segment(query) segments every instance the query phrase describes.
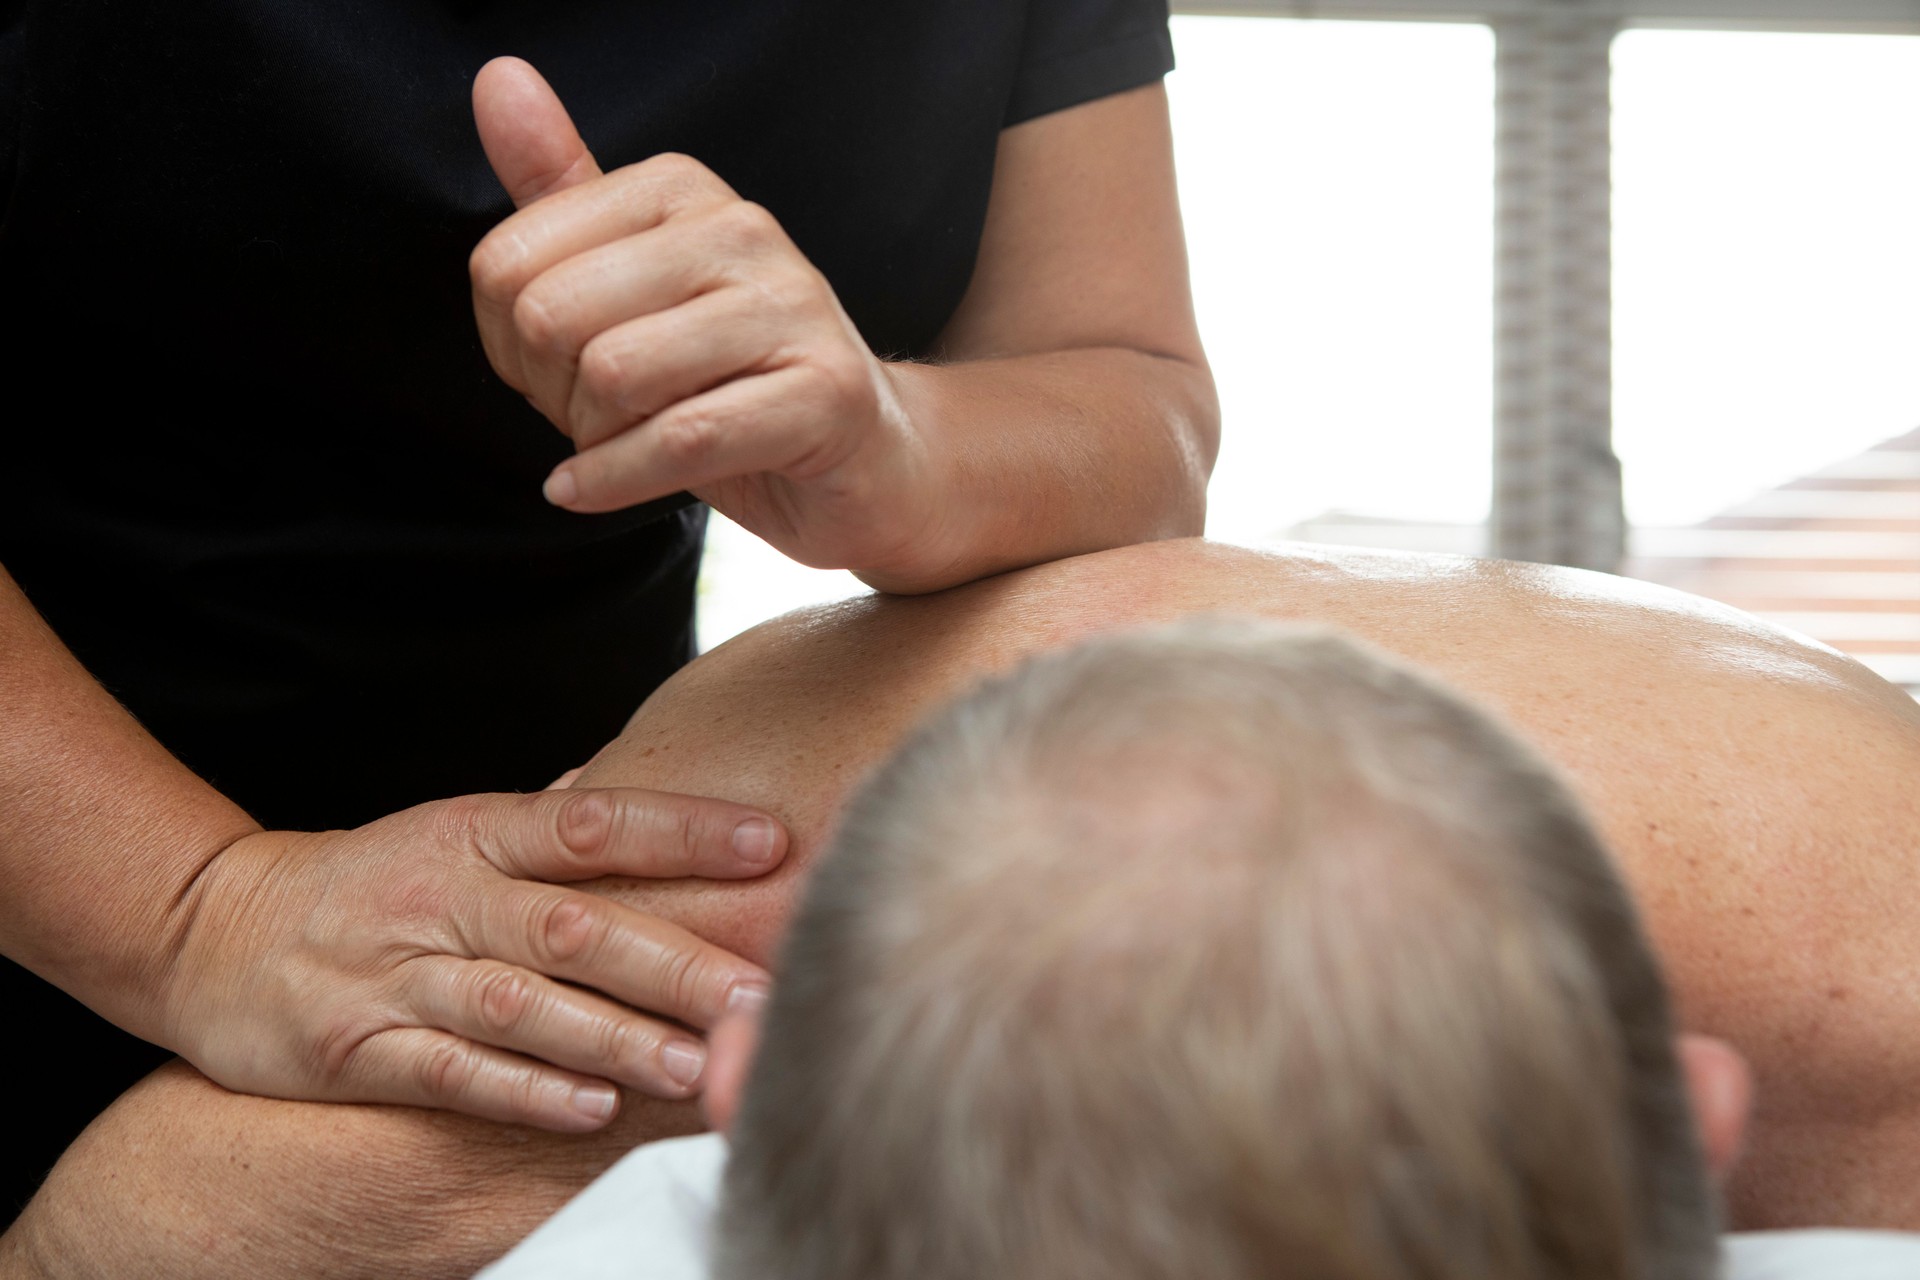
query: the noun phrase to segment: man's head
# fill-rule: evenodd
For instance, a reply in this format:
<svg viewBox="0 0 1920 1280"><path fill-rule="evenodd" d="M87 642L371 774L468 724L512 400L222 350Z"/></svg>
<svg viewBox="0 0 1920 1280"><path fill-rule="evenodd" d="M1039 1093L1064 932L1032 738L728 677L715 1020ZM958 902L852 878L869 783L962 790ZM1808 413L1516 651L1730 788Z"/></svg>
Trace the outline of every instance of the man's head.
<svg viewBox="0 0 1920 1280"><path fill-rule="evenodd" d="M1562 786L1510 736L1450 693L1335 636L1206 621L1105 641L1041 659L963 700L912 739L858 795L789 935L755 1073L740 1105L716 1262L728 1280L1253 1276L1374 1277L1691 1277L1711 1274L1715 1220L1656 967L1605 854ZM715 1102L731 1111L730 1072L716 1043ZM1709 1085L1727 1077L1708 1050L1699 1072Z"/></svg>

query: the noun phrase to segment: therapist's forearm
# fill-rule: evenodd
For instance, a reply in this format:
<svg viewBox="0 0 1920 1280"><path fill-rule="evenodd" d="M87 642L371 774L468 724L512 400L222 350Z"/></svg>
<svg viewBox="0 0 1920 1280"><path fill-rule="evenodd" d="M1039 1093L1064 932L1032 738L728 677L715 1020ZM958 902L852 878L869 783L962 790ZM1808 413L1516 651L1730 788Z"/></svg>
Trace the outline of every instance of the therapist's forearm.
<svg viewBox="0 0 1920 1280"><path fill-rule="evenodd" d="M150 1039L161 1038L171 957L181 929L179 904L198 871L225 846L259 828L246 814L173 758L92 678L46 625L5 571L0 569L0 952L58 985L126 1029Z"/></svg>
<svg viewBox="0 0 1920 1280"><path fill-rule="evenodd" d="M436 1280L466 1276L495 1259L638 1142L695 1132L702 1126L693 1107L631 1096L613 1126L594 1134L559 1135L411 1108L292 1102L229 1093L178 1062L151 1074L98 1118L62 1158L39 1193L0 1242L0 1280L305 1280Z"/></svg>
<svg viewBox="0 0 1920 1280"><path fill-rule="evenodd" d="M887 566L855 565L874 586L919 592L1022 566L1138 542L1203 533L1205 488L1218 444L1219 409L1194 315L1173 165L1171 121L1164 88L1156 82L1004 129L996 151L993 186L970 286L932 348L939 363L885 365L903 415L923 448L931 475L925 489L939 504L925 536Z"/></svg>
<svg viewBox="0 0 1920 1280"><path fill-rule="evenodd" d="M1014 568L1128 544L1201 534L1204 526L1206 486L1218 444L1218 406L1209 373L1197 360L1124 347L1097 347L941 364L891 364L886 371L940 474L941 512L934 534L892 564L861 568L860 577L880 589L905 593L932 591Z"/></svg>

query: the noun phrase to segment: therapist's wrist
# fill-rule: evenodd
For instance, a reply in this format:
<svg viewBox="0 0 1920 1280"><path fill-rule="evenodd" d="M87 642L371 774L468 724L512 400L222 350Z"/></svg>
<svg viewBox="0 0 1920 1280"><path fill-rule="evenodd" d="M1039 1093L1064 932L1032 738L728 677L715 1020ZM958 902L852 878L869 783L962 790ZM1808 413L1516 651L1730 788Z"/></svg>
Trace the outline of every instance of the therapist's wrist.
<svg viewBox="0 0 1920 1280"><path fill-rule="evenodd" d="M258 868L278 862L304 833L268 830L256 826L208 851L192 879L180 888L157 970L152 1032L145 1037L196 1065L216 1056L207 1040L217 1022L209 1014L229 999L220 986L236 976L230 945L246 940L240 912L251 895L248 880L259 881ZM244 863L255 868L251 876L235 866Z"/></svg>
<svg viewBox="0 0 1920 1280"><path fill-rule="evenodd" d="M226 799L195 779L195 794L182 795L172 812L143 814L147 822L127 824L125 842L101 851L96 872L72 888L75 898L62 920L41 918L42 929L9 955L88 1006L93 1012L139 1038L180 1051L172 1024L182 978L181 957L192 924L197 887L205 870L227 847L262 830Z"/></svg>
<svg viewBox="0 0 1920 1280"><path fill-rule="evenodd" d="M869 554L847 568L868 585L882 592L906 595L928 593L964 583L991 571L979 567L979 534L982 512L965 510L957 495L967 492L966 459L954 449L951 434L942 430L944 392L941 366L906 361L880 361L879 368L887 389L882 398L900 452L911 460L898 471L912 479L916 492L890 504L899 515L891 537L871 544Z"/></svg>

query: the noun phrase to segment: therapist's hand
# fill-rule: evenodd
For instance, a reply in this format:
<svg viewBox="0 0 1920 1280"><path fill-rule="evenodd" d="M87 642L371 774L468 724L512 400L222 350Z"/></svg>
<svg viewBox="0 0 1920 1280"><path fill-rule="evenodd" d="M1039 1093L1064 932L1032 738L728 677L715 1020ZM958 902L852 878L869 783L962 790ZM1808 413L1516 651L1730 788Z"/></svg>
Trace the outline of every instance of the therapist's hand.
<svg viewBox="0 0 1920 1280"><path fill-rule="evenodd" d="M746 201L695 159L667 154L602 175L554 92L529 64L505 57L483 67L473 87L476 122L490 161L519 210L481 241L470 262L479 332L494 369L572 439L578 455L559 465L545 484L549 501L578 512L607 512L687 489L800 561L884 574L895 561L938 559L944 522L941 487L886 366L872 355L824 277L810 264L766 209Z"/></svg>
<svg viewBox="0 0 1920 1280"><path fill-rule="evenodd" d="M765 971L664 921L563 885L602 876L742 878L764 874L785 857L786 835L768 817L728 802L628 789L591 789L467 797L419 806L352 831L321 833L260 832L241 838L211 861L189 890L168 998L168 1042L215 1081L235 1090L273 1096L431 1106L562 1131L594 1130L611 1119L619 1105L614 1083L668 1099L692 1097L700 1087L706 1049L697 1034L735 1006L764 996Z"/></svg>

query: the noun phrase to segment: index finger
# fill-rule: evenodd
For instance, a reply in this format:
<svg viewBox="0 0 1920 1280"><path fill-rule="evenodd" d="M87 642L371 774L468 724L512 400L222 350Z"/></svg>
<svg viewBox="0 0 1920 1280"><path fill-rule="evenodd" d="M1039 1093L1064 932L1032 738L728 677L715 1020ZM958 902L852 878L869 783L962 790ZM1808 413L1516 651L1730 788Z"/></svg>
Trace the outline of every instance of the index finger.
<svg viewBox="0 0 1920 1280"><path fill-rule="evenodd" d="M514 965L539 975L596 990L632 1008L701 1029L712 1025L729 1010L746 1007L763 996L768 980L765 970L669 921L593 894L552 886L512 883L483 897L457 924L463 943L473 955Z"/></svg>
<svg viewBox="0 0 1920 1280"><path fill-rule="evenodd" d="M507 316L520 291L542 272L573 256L626 237L640 234L688 212L738 200L731 188L703 164L687 156L667 152L617 170L598 181L565 186L520 209L491 230L475 249L468 266L476 293L483 304Z"/></svg>
<svg viewBox="0 0 1920 1280"><path fill-rule="evenodd" d="M734 199L731 190L705 167L684 156L662 155L618 171L605 178L556 191L519 210L490 231L474 249L469 262L475 316L487 356L508 382L523 392L533 391L519 353L514 314L521 293L536 277L569 258L651 228L685 210L721 204Z"/></svg>
<svg viewBox="0 0 1920 1280"><path fill-rule="evenodd" d="M472 848L509 877L561 883L614 875L653 879L685 878L734 879L763 875L782 861L790 843L782 825L761 811L727 801L633 788L590 788L488 798L494 803L466 813L466 837Z"/></svg>

